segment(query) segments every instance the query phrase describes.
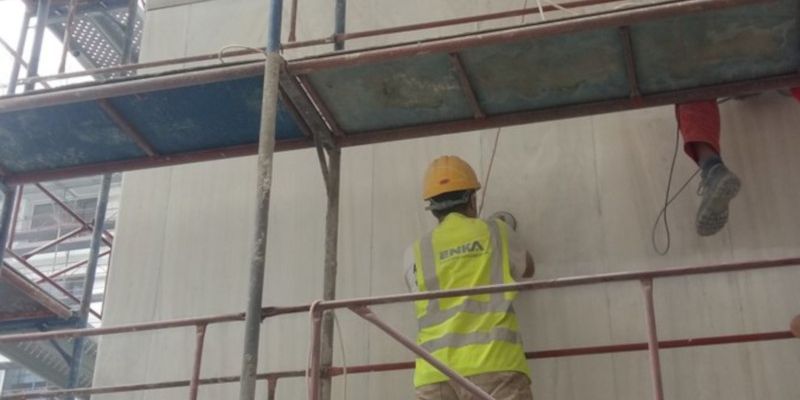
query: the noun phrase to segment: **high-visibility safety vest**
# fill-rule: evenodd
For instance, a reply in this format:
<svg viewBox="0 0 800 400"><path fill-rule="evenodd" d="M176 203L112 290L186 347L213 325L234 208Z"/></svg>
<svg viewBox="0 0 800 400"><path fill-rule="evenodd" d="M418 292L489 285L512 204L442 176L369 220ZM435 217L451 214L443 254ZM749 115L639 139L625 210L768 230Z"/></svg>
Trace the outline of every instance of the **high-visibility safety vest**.
<svg viewBox="0 0 800 400"><path fill-rule="evenodd" d="M419 326L417 342L439 360L464 377L485 373L515 371L530 375L519 333L518 321L511 305L517 292L508 292L416 301L415 306ZM514 282L509 264L508 226L500 220L486 221L451 212L430 234L414 243L414 249L417 285L420 291L455 289ZM416 387L450 380L425 360L417 358L414 381Z"/></svg>

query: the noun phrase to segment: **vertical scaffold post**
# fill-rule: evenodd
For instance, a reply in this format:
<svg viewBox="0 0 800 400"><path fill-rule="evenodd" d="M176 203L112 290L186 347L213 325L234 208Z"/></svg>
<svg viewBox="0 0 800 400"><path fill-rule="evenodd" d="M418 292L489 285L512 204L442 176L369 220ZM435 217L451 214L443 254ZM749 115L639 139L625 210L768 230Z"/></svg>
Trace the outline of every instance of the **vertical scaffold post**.
<svg viewBox="0 0 800 400"><path fill-rule="evenodd" d="M326 232L325 241L325 259L323 285L323 300L332 300L336 298L336 286L338 267L338 239L339 217L340 184L341 152L340 148L334 147L328 150L328 165L322 170L327 170L327 176L325 180L327 195ZM321 360L323 371L327 371L333 364L334 316L333 312L324 313L322 329ZM331 377L326 375L321 382L321 400L327 400L331 399Z"/></svg>
<svg viewBox="0 0 800 400"><path fill-rule="evenodd" d="M331 300L336 298L336 285L338 270L338 239L339 217L341 149L334 144L327 149L328 160L326 165L321 165L325 179L327 198L325 251L325 259L323 285L323 300ZM322 322L322 334L320 348L320 360L323 373L329 369L333 364L334 316L332 311L324 314ZM337 35L345 33L346 25L346 0L335 0L335 15L334 50L339 51L345 48L345 42L339 39ZM327 375L321 378L320 394L321 400L330 400L332 392L332 378ZM317 143L321 163L326 163L322 152L321 143Z"/></svg>
<svg viewBox="0 0 800 400"><path fill-rule="evenodd" d="M13 64L8 87L7 94L15 94L18 83L20 69L23 62L23 55L27 37L29 25L33 15L30 9L27 9L21 26L17 44L15 59Z"/></svg>
<svg viewBox="0 0 800 400"><path fill-rule="evenodd" d="M70 43L72 40L72 33L74 24L74 20L77 8L77 0L70 0L67 19L64 30L62 50L58 69L58 73L61 74L65 72L66 67L67 55L70 49Z"/></svg>
<svg viewBox="0 0 800 400"><path fill-rule="evenodd" d="M20 210L21 210L22 199L24 192L24 185L18 185L15 190L14 198L15 197L13 209L6 246L12 250L15 239L16 233L16 228Z"/></svg>
<svg viewBox="0 0 800 400"><path fill-rule="evenodd" d="M664 400L659 349L653 291L653 282L652 278L642 279L641 282L645 303L646 320L647 324L648 334L649 360L650 359L653 390L653 400Z"/></svg>
<svg viewBox="0 0 800 400"><path fill-rule="evenodd" d="M38 76L38 68L44 36L49 14L50 4L50 0L39 0L37 5L36 24L36 28L34 36L33 46L30 60L28 64L28 70L27 77L32 78ZM25 90L29 91L34 89L35 83L33 82L29 82L25 84Z"/></svg>
<svg viewBox="0 0 800 400"><path fill-rule="evenodd" d="M135 31L136 18L138 13L138 0L130 0L127 15L125 29L125 43L121 60L121 64L128 64L132 63L133 51L134 51Z"/></svg>
<svg viewBox="0 0 800 400"><path fill-rule="evenodd" d="M92 300L100 249L103 239L102 235L105 229L105 220L112 177L110 173L102 176L95 213L87 267L83 285L83 291L78 315L79 319L79 327L83 328L87 326ZM73 351L68 380L68 384L69 388L77 388L80 382L80 373L83 356L85 341L85 337L76 337L73 343ZM70 396L69 399L74 399L74 396Z"/></svg>
<svg viewBox="0 0 800 400"><path fill-rule="evenodd" d="M255 396L260 331L262 302L265 268L268 227L268 218L272 177L272 165L275 143L279 89L279 77L282 61L279 53L281 45L280 41L283 0L270 0L266 53L258 153L258 173L254 240L250 270L248 301L246 313L240 392L240 400L254 400Z"/></svg>
<svg viewBox="0 0 800 400"><path fill-rule="evenodd" d="M0 211L0 270L4 267L2 262L11 225L12 215L12 209L14 206L14 191L3 183L0 181L0 192L3 196L2 208Z"/></svg>
<svg viewBox="0 0 800 400"><path fill-rule="evenodd" d="M198 398L199 391L200 377L202 366L202 362L205 339L208 324L204 323L196 325L196 333L195 348L193 370L190 382L190 391L189 400L195 400Z"/></svg>
<svg viewBox="0 0 800 400"><path fill-rule="evenodd" d="M346 10L347 0L336 0L335 7L335 22L334 45L334 49L338 51L344 49L345 45L345 41L342 39L340 39L338 35L345 33L346 29Z"/></svg>

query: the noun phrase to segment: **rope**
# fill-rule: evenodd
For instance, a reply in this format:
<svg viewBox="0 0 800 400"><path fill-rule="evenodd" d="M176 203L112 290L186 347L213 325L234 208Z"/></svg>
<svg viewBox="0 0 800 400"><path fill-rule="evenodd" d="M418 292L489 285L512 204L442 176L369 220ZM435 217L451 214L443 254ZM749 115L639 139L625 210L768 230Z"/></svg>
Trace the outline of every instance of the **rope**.
<svg viewBox="0 0 800 400"><path fill-rule="evenodd" d="M484 206L486 193L487 193L491 176L491 173L495 158L498 145L501 128L499 128L496 130L493 148L490 159L489 165L487 171L486 177L484 180L484 184L483 191L481 195L481 199L478 211L478 216L482 215L482 211Z"/></svg>
<svg viewBox="0 0 800 400"><path fill-rule="evenodd" d="M671 245L671 235L668 223L667 210L669 206L683 191L696 176L700 172L699 168L693 173L681 187L674 196L670 197L670 193L679 146L680 138L680 129L676 127L675 141L675 145L666 188L664 204L656 218L651 233L651 243L655 251L660 255L665 255L669 252ZM662 218L666 235L666 247L661 251L656 240L656 233L659 223Z"/></svg>
<svg viewBox="0 0 800 400"><path fill-rule="evenodd" d="M231 49L240 49L249 50L253 52L253 53L257 53L263 55L266 59L266 55L262 49L260 49L248 46L233 44L227 45L223 47L218 51L217 56L218 59L221 64L225 64L224 55L225 57L225 52Z"/></svg>

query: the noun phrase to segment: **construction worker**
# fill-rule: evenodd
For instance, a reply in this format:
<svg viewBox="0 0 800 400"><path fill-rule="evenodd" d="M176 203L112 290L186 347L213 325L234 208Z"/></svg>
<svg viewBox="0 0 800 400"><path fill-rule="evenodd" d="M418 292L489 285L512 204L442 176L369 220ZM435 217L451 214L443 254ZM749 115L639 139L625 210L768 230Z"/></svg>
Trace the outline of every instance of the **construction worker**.
<svg viewBox="0 0 800 400"><path fill-rule="evenodd" d="M534 275L534 263L519 237L509 224L497 218L479 219L476 204L476 192L481 187L474 171L466 162L455 156L443 156L433 161L424 177L423 198L429 202L428 208L440 223L433 231L414 243L406 253L406 282L412 291L444 290L514 282ZM419 326L417 342L439 360L498 400L532 400L528 367L519 333L519 326L512 305L516 292L501 293L420 301L414 302ZM467 391L422 359L417 359L414 380L417 400L456 400L473 398Z"/></svg>
<svg viewBox="0 0 800 400"><path fill-rule="evenodd" d="M728 221L729 209L729 203L737 194L741 185L739 178L727 168L721 157L720 142L720 117L718 105L716 100L701 101L676 105L676 116L679 128L684 141L684 152L701 167L701 182L698 193L702 198L701 203L697 212L695 225L697 233L702 236L710 236L721 230ZM793 88L790 93L800 102L800 88Z"/></svg>

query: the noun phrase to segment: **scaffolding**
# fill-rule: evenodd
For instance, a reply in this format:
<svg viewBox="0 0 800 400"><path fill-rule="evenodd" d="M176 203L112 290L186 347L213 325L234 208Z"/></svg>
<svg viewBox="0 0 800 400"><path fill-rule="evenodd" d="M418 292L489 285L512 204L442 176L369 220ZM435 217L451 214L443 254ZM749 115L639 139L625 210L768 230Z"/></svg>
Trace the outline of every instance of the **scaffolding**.
<svg viewBox="0 0 800 400"><path fill-rule="evenodd" d="M113 327L0 336L0 343L71 338L194 326L197 338L192 376L190 380L44 392L5 396L1 399L22 399L189 387L189 399L196 399L199 385L240 381L240 400L254 400L256 380L267 380L270 399L275 398L277 379L309 375L309 399L329 399L331 379L345 372L332 364L333 320L325 311L346 308L373 324L483 400L491 397L431 357L429 353L384 323L369 309L372 305L515 290L533 290L631 280L642 282L649 341L584 348L560 349L528 353L529 358L555 357L648 350L650 358L654 399L663 400L659 355L660 349L786 339L793 337L789 330L664 341L658 340L653 298L653 280L686 275L798 266L798 258L575 277L468 289L336 301L337 240L341 147L484 129L800 86L800 66L796 0L679 0L643 5L634 5L495 30L352 51L342 50L349 40L516 16L615 3L609 0L585 0L514 11L361 32L345 32L345 0L336 0L336 30L330 37L296 42L297 0L292 1L289 43L281 43L283 0L270 0L268 37L263 60L181 69L164 73L123 77L123 73L186 63L252 55L252 50L210 54L43 77L33 76L16 81L29 86L81 75L107 76L99 82L0 98L0 126L37 139L49 138L57 149L25 146L3 156L0 171L5 198L1 220L0 243L5 243L13 207L13 186L27 183L258 154L257 212L247 309L245 313ZM273 152L310 147L316 148L328 198L323 299L317 303L290 307L262 307ZM569 49L608 61L599 75L590 75L587 86L567 94L571 80L551 82L542 96L524 96L481 75L531 46ZM260 325L266 318L290 313L310 313L313 318L312 360L308 370L257 373ZM419 86L397 88L396 93L417 92L410 101L434 95L445 104L438 113L406 113L382 105L333 103L348 91L335 83L348 82L369 104L378 89L356 79L361 75L393 74L399 71L449 83L446 93L429 93ZM690 38L697 48L714 47L716 39L702 33L708 25L727 29L765 29L768 46L756 49L744 44L722 59L698 59L691 65L694 78L679 77L665 60L675 55L652 44ZM200 379L206 326L236 321L246 323L241 376ZM223 140L212 130L194 129L191 142L182 137L171 142L162 132L174 130L173 120L148 114L148 100L167 106L190 102L194 107L170 109L165 114L193 118L199 128L214 119L235 125L244 135ZM280 52L296 48L334 44L336 52L307 58L285 60ZM347 367L347 374L410 369L410 362ZM68 122L78 117L91 122L94 137L80 142ZM101 222L93 225L93 260L103 234ZM526 66L513 66L514 78L528 84ZM65 157L59 152L64 145L80 149L79 156ZM62 125L62 138L47 136L50 124ZM516 100L506 103L492 95L499 91ZM231 103L226 107L210 108L220 97ZM258 109L248 106L250 98L261 98ZM31 116L43 118L43 124L30 124ZM771 40L773 34L790 40Z"/></svg>
<svg viewBox="0 0 800 400"><path fill-rule="evenodd" d="M618 343L596 346L550 349L526 352L527 359L541 359L645 351L649 351L654 399L663 399L659 359L658 355L661 350L792 339L794 335L788 330L662 340L658 339L653 296L654 281L680 277L782 268L799 268L800 257L760 261L613 273L568 277L511 284L485 286L476 288L325 301L302 305L260 308L259 318L267 321L282 316L301 313L311 313L314 322L312 339L313 349L310 370L293 370L258 373L253 379L268 382L268 400L275 400L278 380L310 377L309 398L319 399L319 380L339 377L346 373L351 375L409 370L414 368L414 362L400 362L358 365L322 367L320 363L322 324L322 317L326 311L348 309L380 329L420 357L431 359L426 351L380 320L370 307L421 300L514 291L556 290L562 288L618 282L640 282L644 307L644 320L648 334L648 342ZM199 386L240 382L241 376L225 376L201 378L202 360L206 328L211 325L245 321L245 312L196 318L181 319L88 329L0 336L1 343L100 336L183 328L195 328L196 338L191 379L185 380L36 392L2 396L1 400L16 400L132 392L176 388L189 388L189 399L196 399ZM477 394L478 398L492 400L484 394ZM453 379L463 384L463 379L455 375Z"/></svg>

